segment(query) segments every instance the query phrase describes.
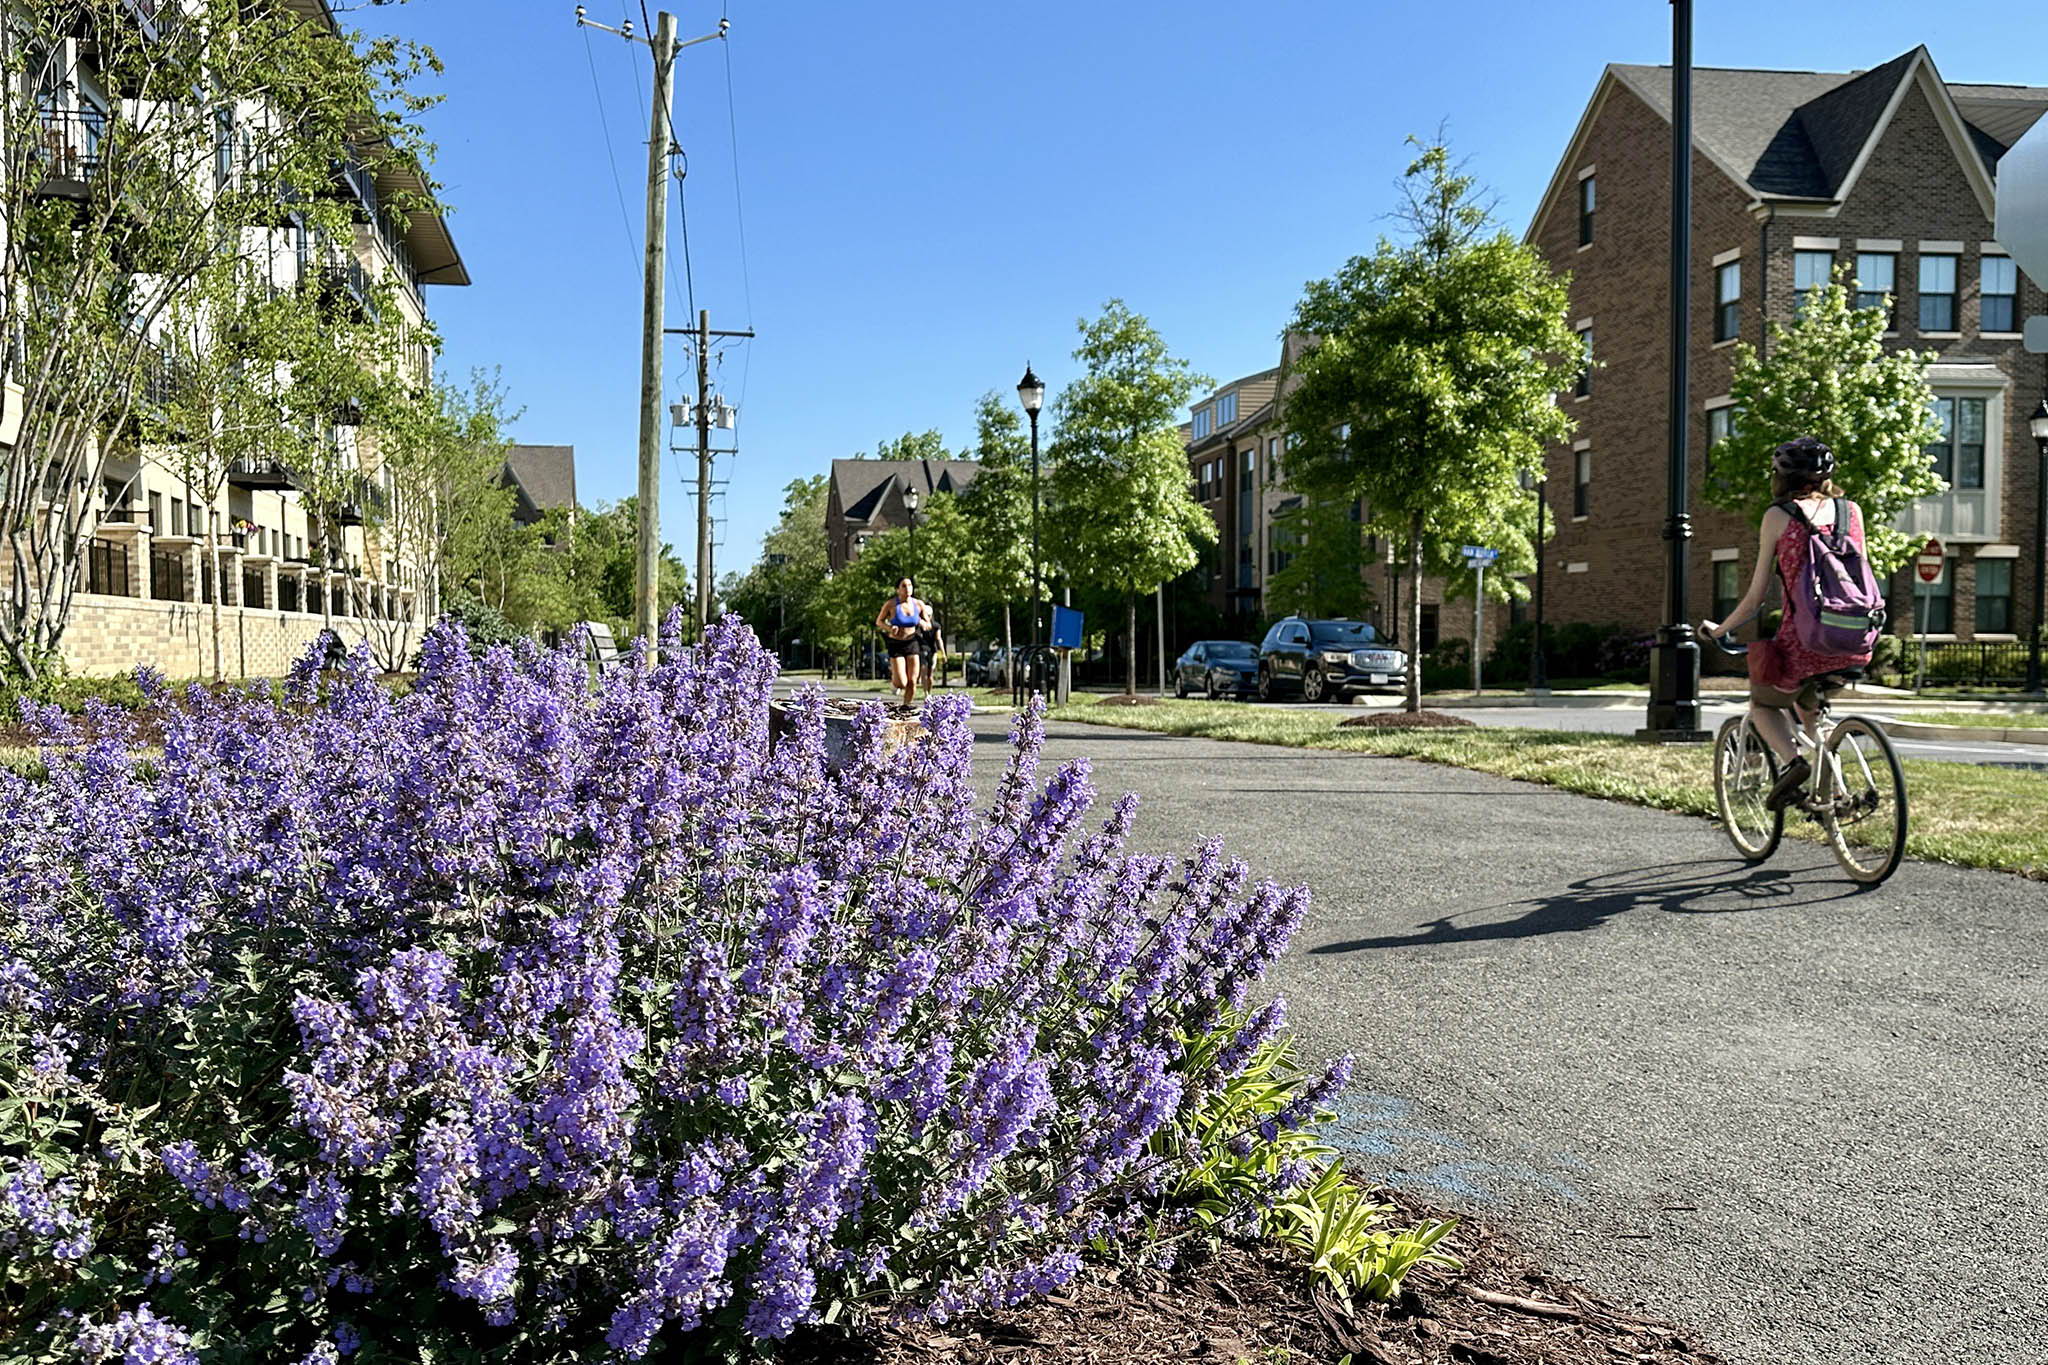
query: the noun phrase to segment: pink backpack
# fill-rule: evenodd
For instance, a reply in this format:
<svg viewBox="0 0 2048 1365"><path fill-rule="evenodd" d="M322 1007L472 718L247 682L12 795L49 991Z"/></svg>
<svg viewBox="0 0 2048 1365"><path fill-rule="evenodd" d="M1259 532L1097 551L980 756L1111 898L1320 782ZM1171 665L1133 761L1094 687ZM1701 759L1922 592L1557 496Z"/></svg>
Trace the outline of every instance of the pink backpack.
<svg viewBox="0 0 2048 1365"><path fill-rule="evenodd" d="M1797 639L1810 650L1823 655L1870 657L1887 617L1884 600L1861 544L1851 531L1851 502L1837 498L1833 526L1816 528L1797 503L1789 500L1779 503L1809 531L1800 572L1785 582L1788 607L1793 613Z"/></svg>

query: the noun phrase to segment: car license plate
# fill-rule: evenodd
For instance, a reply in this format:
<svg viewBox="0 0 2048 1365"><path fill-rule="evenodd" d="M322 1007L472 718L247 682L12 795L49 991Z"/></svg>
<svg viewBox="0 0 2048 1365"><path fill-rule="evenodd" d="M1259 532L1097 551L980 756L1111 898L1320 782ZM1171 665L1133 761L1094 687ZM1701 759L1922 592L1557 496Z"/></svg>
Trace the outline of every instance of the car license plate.
<svg viewBox="0 0 2048 1365"><path fill-rule="evenodd" d="M1387 675L1383 673L1373 673L1369 675L1369 680L1371 684L1376 686L1385 685L1387 681Z"/></svg>

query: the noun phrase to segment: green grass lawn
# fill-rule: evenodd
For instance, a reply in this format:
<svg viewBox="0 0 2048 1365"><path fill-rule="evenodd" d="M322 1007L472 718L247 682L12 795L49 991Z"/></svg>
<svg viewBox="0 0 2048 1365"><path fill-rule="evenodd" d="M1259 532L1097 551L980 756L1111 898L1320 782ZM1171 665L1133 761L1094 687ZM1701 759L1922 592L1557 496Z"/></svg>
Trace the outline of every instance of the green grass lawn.
<svg viewBox="0 0 2048 1365"><path fill-rule="evenodd" d="M2048 729L2048 714L2032 713L1937 712L1899 717L1922 723L1994 729Z"/></svg>
<svg viewBox="0 0 2048 1365"><path fill-rule="evenodd" d="M1532 729L1487 727L1429 730L1338 728L1341 715L1274 710L1222 703L1170 701L1147 707L1100 707L1089 697L1052 712L1057 719L1219 739L1414 759L1484 771L1583 794L1702 816L1716 816L1707 746L1646 746L1625 737ZM2048 879L2048 773L1909 759L1906 765L1911 811L1908 852L1915 857ZM1818 825L1796 815L1787 822L1788 835L1819 841Z"/></svg>

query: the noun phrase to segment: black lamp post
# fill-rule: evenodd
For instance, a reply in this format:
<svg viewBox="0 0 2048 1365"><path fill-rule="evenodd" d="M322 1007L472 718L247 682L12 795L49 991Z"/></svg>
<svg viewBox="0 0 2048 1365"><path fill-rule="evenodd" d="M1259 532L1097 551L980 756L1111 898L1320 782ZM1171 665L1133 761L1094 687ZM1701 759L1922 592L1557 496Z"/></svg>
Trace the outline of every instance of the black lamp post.
<svg viewBox="0 0 2048 1365"><path fill-rule="evenodd" d="M1673 56L1671 72L1671 218L1667 525L1663 534L1668 546L1666 622L1660 629L1651 662L1651 691L1646 727L1638 731L1638 738L1658 742L1699 742L1709 738L1701 728L1699 647L1687 615L1688 542L1693 534L1688 509L1688 371L1690 334L1691 84L1691 38L1692 0L1673 0Z"/></svg>
<svg viewBox="0 0 2048 1365"><path fill-rule="evenodd" d="M2029 418L2030 431L2036 441L2039 458L2037 469L2036 546L2032 612L2032 626L2025 687L2029 692L2040 693L2044 690L2042 660L2044 612L2044 587L2048 587L2048 397L2044 397Z"/></svg>
<svg viewBox="0 0 2048 1365"><path fill-rule="evenodd" d="M913 578L919 568L915 547L915 534L922 497L918 489L913 486L906 491L903 501L907 512L909 537L910 570Z"/></svg>
<svg viewBox="0 0 2048 1365"><path fill-rule="evenodd" d="M1547 470L1537 472L1529 478L1529 485L1535 492L1537 515L1535 546L1534 622L1528 686L1532 693L1548 693L1547 666L1544 643L1544 607L1546 516L1545 485L1547 481Z"/></svg>
<svg viewBox="0 0 2048 1365"><path fill-rule="evenodd" d="M1029 418L1031 447L1032 549L1033 598L1032 629L1033 667L1037 666L1038 652L1043 643L1041 634L1043 613L1039 531L1040 499L1039 414L1043 402L1045 386L1027 363L1027 371L1016 387L1021 403Z"/></svg>

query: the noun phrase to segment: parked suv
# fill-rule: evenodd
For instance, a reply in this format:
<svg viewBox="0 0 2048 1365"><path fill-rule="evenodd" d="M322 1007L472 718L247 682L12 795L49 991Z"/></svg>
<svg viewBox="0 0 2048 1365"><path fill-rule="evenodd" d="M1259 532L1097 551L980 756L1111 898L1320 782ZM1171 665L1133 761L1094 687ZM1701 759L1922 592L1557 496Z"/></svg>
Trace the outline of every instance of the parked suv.
<svg viewBox="0 0 2048 1365"><path fill-rule="evenodd" d="M1259 649L1258 694L1262 701L1297 692L1307 701L1318 702L1372 689L1405 689L1408 664L1406 653L1384 645L1371 623L1346 619L1309 619L1296 616L1284 618L1269 630Z"/></svg>

